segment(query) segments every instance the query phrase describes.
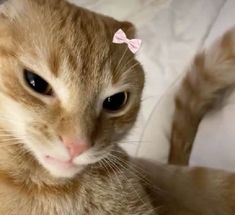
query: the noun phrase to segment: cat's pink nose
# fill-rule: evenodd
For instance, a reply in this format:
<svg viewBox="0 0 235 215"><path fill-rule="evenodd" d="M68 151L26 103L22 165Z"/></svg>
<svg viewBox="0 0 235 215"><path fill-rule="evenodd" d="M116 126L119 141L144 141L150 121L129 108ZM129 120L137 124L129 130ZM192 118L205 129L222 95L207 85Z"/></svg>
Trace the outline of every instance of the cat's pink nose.
<svg viewBox="0 0 235 215"><path fill-rule="evenodd" d="M61 137L62 141L68 150L71 157L73 158L78 156L81 155L81 154L89 149L89 143L88 145L87 141L81 140L65 137Z"/></svg>

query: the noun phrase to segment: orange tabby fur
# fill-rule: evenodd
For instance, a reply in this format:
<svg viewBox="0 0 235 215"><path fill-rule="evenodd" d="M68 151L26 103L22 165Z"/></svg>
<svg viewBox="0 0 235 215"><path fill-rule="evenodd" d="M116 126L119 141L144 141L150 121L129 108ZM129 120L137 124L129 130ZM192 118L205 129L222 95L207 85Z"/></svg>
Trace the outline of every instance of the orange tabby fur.
<svg viewBox="0 0 235 215"><path fill-rule="evenodd" d="M158 204L158 214L161 215L225 215L231 215L235 214L235 195L234 191L235 185L235 175L224 171L197 167L192 168L188 167L182 167L171 165L157 165L152 163L140 161L139 165L142 165L145 170L149 172L152 183L155 184L155 189L151 188L151 192L153 192L153 197L157 206Z"/></svg>
<svg viewBox="0 0 235 215"><path fill-rule="evenodd" d="M50 215L107 214L144 214L155 214L154 209L144 189L138 179L128 172L128 163L122 166L115 159L107 165L107 160L90 165L82 165L83 170L73 176L55 177L39 163L31 144L48 149L52 147L63 147L58 142L57 135L67 135L84 136L100 150L99 154L114 157L116 153L118 158L128 162L128 158L117 153L121 150L116 146L116 142L126 134L135 121L140 104L141 93L144 83L144 74L141 66L134 58L133 54L127 50L125 45L112 45L113 34L121 27L130 38L134 36L134 27L129 22L119 22L111 18L96 14L68 3L62 0L9 0L0 5L0 136L1 140L0 151L0 215L39 215L46 214ZM111 117L102 111L97 117L100 94L112 86L119 90L128 88L132 96L129 100L129 106L115 117ZM24 68L32 70L53 84L56 95L52 98L43 97L29 89L22 79Z"/></svg>
<svg viewBox="0 0 235 215"><path fill-rule="evenodd" d="M235 54L235 30L233 29L229 31L210 48L196 55L196 56L180 87L175 100L175 110L170 143L171 143L169 162L175 164L188 164L190 154L199 123L205 114L215 106L223 97L226 91L233 87L235 82L234 66Z"/></svg>
<svg viewBox="0 0 235 215"><path fill-rule="evenodd" d="M144 215L163 214L167 215L202 214L234 214L233 197L233 180L234 176L220 171L204 169L192 169L169 166L154 166L154 169L149 169L149 179L143 181L133 169L133 164L125 153L115 143L125 136L134 123L139 109L144 80L144 74L141 66L127 49L125 45L112 45L112 35L121 27L130 37L134 37L134 28L130 23L117 21L107 17L93 13L60 0L9 0L0 5L0 156L0 215L68 215L98 215L113 214ZM99 145L99 152L106 156L84 167L73 176L56 177L40 163L31 144L39 145L48 150L55 145L61 147L54 137L60 133L82 135L95 143L92 147ZM127 107L114 117L104 113L97 108L98 97L111 86L115 88L109 91L128 89L131 96ZM34 71L53 84L56 96L52 98L45 98L31 91L25 85L22 79L22 74L25 67Z"/></svg>

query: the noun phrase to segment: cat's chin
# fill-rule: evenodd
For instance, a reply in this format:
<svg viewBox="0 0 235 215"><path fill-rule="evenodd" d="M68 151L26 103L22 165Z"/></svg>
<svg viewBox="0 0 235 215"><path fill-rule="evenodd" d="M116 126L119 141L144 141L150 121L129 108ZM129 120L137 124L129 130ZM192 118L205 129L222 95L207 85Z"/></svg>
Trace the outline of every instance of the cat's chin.
<svg viewBox="0 0 235 215"><path fill-rule="evenodd" d="M71 161L64 161L48 156L42 156L39 160L39 161L43 166L53 177L60 178L72 178L84 170L85 166L83 165L76 165Z"/></svg>

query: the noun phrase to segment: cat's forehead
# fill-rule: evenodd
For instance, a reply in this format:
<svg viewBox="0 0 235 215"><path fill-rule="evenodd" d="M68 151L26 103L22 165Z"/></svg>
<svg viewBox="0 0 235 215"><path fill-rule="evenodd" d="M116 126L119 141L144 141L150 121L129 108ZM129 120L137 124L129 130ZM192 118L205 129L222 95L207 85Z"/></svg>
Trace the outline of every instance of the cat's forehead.
<svg viewBox="0 0 235 215"><path fill-rule="evenodd" d="M75 7L65 3L64 1L40 1L22 0L30 2L29 7L25 7L19 16L16 16L11 23L11 32L13 36L14 46L14 50L23 67L35 72L47 81L54 87L54 83L57 89L69 92L68 96L74 95L78 92L81 92L83 96L88 95L96 96L103 90L113 85L113 83L120 81L124 74L129 75L128 81L122 78L122 83L131 82L133 85L133 80L134 73L129 76L130 70L127 68L136 63L132 54L128 49L126 45L119 45L111 43L113 36L122 23L116 21L110 18L99 15L80 8ZM33 2L45 2L41 4L36 4ZM62 5L53 4L53 2L57 2Z"/></svg>
<svg viewBox="0 0 235 215"><path fill-rule="evenodd" d="M22 19L19 21L21 26L20 51L19 55L24 64L42 75L45 73L50 73L54 76L61 78L65 78L69 76L69 80L80 81L84 84L88 79L90 84L92 82L99 82L99 80L106 80L111 74L112 66L118 59L112 44L112 30L108 28L107 24L97 15L81 9L78 9L66 15L56 14L48 14L42 16L36 12L38 15L37 19L27 20Z"/></svg>

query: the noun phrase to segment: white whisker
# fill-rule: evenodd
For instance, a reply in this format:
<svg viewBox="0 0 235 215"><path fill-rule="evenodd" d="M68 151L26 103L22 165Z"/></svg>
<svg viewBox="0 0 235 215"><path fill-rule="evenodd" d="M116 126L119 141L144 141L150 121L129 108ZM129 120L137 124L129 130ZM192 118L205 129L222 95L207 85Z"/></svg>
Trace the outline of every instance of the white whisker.
<svg viewBox="0 0 235 215"><path fill-rule="evenodd" d="M136 165L132 162L127 162L119 157L113 154L110 154L115 160L121 164L121 163L127 166L128 166L128 168L126 167L125 166L123 167L127 169L126 170L130 171L134 176L138 177L139 180L142 181L153 188L154 190L155 191L159 193L160 192L158 191L163 192L161 189L155 186L147 179L147 175L148 173L143 169ZM113 151L113 152L122 154L122 152L118 151Z"/></svg>
<svg viewBox="0 0 235 215"><path fill-rule="evenodd" d="M134 187L132 183L128 180L128 178L118 166L118 165L114 162L118 160L112 158L115 158L112 156L110 157L111 159L109 159L112 164L115 165L115 166L119 171L122 176L126 178L126 182L128 182L128 183L133 189L136 194L141 202L144 204L145 204L144 200L143 200L137 191ZM128 170L128 168L124 166L124 165L119 162L120 166L125 169ZM114 160L112 162L111 158L112 159Z"/></svg>
<svg viewBox="0 0 235 215"><path fill-rule="evenodd" d="M102 162L104 162L104 166L107 171L107 172L111 177L108 178L111 179L111 185L112 183L111 188L113 192L112 196L113 195L115 194L115 190L114 185L116 184L113 177L110 172L106 166L107 164L109 167L110 168L114 171L115 176L117 179L118 180L118 178L115 172L111 167L109 164L109 162L105 159L103 159ZM120 190L121 188L121 184L120 185ZM119 182L120 184L120 181L117 182Z"/></svg>
<svg viewBox="0 0 235 215"><path fill-rule="evenodd" d="M126 47L126 48L118 63L114 70L114 74L115 74L118 68L122 62L128 50L128 47Z"/></svg>
<svg viewBox="0 0 235 215"><path fill-rule="evenodd" d="M134 64L125 71L124 73L127 73L141 63L138 62Z"/></svg>

